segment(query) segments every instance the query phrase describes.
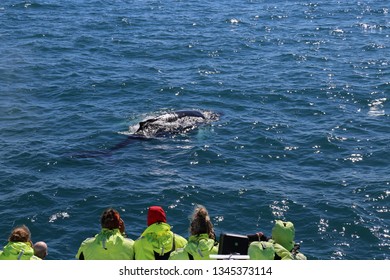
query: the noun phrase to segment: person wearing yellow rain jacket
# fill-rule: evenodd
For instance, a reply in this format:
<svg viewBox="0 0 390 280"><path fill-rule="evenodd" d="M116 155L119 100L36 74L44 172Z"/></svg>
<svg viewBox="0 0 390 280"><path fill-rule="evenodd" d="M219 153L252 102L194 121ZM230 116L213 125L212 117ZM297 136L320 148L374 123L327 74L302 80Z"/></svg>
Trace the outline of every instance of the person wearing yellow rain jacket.
<svg viewBox="0 0 390 280"><path fill-rule="evenodd" d="M195 209L192 218L190 229L191 236L190 236L187 244L184 248L178 249L171 253L169 260L210 260L210 254L218 254L218 244L215 239L215 235L213 227L208 212L204 206L198 205Z"/></svg>
<svg viewBox="0 0 390 280"><path fill-rule="evenodd" d="M255 241L250 243L248 250L248 254L251 260L272 260L276 259L283 260L294 260L294 258L291 252L290 252L281 245L277 243L276 243L271 239L267 240L269 241Z"/></svg>
<svg viewBox="0 0 390 280"><path fill-rule="evenodd" d="M285 222L280 220L276 220L274 226L272 230L272 237L270 238L267 237L261 232L254 234L248 236L250 243L248 250L248 254L251 260L256 260L274 259L277 260L307 260L306 256L299 251L300 245L294 242L295 234L295 230L293 222Z"/></svg>
<svg viewBox="0 0 390 280"><path fill-rule="evenodd" d="M274 226L272 230L272 236L270 242L274 243L275 253L275 259L288 260L307 260L306 256L298 251L301 245L294 243L295 234L295 230L293 222L284 222L280 220L276 220Z"/></svg>
<svg viewBox="0 0 390 280"><path fill-rule="evenodd" d="M148 210L147 224L148 226L138 239L134 243L135 260L168 260L170 253L176 249L184 247L187 243L187 240L181 236L176 234L171 231L171 226L167 222L165 211L159 206L151 206Z"/></svg>
<svg viewBox="0 0 390 280"><path fill-rule="evenodd" d="M9 235L8 243L4 246L3 251L0 251L0 260L42 260L34 255L34 250L32 244L30 231L27 226L23 225L24 226L17 227L12 231L10 237Z"/></svg>
<svg viewBox="0 0 390 280"><path fill-rule="evenodd" d="M99 234L92 238L89 238L83 241L76 255L76 259L83 260L130 260L134 259L134 252L133 247L134 241L124 237L125 225L119 214L115 209L110 208L103 212L101 219L101 224L102 228Z"/></svg>

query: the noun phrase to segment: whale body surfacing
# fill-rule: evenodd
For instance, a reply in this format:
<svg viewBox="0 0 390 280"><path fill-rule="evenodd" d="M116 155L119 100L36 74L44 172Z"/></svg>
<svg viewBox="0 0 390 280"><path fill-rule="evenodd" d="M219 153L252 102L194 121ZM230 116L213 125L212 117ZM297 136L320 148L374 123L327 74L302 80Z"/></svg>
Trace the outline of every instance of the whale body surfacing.
<svg viewBox="0 0 390 280"><path fill-rule="evenodd" d="M129 127L129 130L124 132L118 132L128 137L125 140L106 150L102 151L87 151L72 155L71 158L92 158L104 156L109 156L114 151L125 147L134 141L141 140L146 140L154 138L171 136L179 134L185 134L195 129L201 125L210 123L219 119L219 115L215 113L208 111L185 110L181 111L175 111L148 118L135 125Z"/></svg>
<svg viewBox="0 0 390 280"><path fill-rule="evenodd" d="M176 111L167 113L146 119L133 126L130 126L128 132L121 134L125 134L129 136L142 137L165 137L170 135L181 134L187 133L195 129L200 125L205 124L218 120L218 115L212 112L203 111L205 112L191 110L185 111Z"/></svg>

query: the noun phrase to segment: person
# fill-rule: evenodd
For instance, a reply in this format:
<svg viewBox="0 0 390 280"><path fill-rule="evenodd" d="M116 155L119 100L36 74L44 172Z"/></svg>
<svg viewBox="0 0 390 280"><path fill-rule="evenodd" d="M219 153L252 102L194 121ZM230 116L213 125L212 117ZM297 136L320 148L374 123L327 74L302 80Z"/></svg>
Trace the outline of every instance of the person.
<svg viewBox="0 0 390 280"><path fill-rule="evenodd" d="M275 256L275 251L274 244L270 242L266 241L253 241L255 242L251 242L248 248L248 253L250 260L274 260Z"/></svg>
<svg viewBox="0 0 390 280"><path fill-rule="evenodd" d="M8 243L4 246L3 251L0 251L0 260L40 260L40 258L34 255L34 250L32 244L31 237L31 233L28 227L23 225L13 229L8 239Z"/></svg>
<svg viewBox="0 0 390 280"><path fill-rule="evenodd" d="M112 208L108 208L101 214L101 231L95 237L84 240L81 245L76 255L76 259L83 260L130 260L134 259L134 241L125 237L125 225L118 212Z"/></svg>
<svg viewBox="0 0 390 280"><path fill-rule="evenodd" d="M184 248L180 248L171 253L169 260L210 260L210 254L218 254L218 244L216 240L214 229L207 210L204 206L198 205L194 210L191 221L190 226L190 236L188 242Z"/></svg>
<svg viewBox="0 0 390 280"><path fill-rule="evenodd" d="M171 252L179 248L183 248L187 243L186 239L179 235L172 232L171 230L171 226L167 223L166 214L162 207L158 206L152 206L148 208L147 223L147 227L138 239L134 243L135 260L167 260L169 257Z"/></svg>
<svg viewBox="0 0 390 280"><path fill-rule="evenodd" d="M274 260L307 260L306 256L299 251L300 245L294 242L295 235L295 231L294 224L288 221L286 222L280 220L276 220L272 232L271 238L267 237L266 235L261 232L254 234L247 235L250 243L248 250L249 255L249 248L252 246L251 250L252 254L251 259L258 259L259 255L264 253L255 251L261 250L260 246L264 246L266 244L263 242L268 242L273 245L274 253Z"/></svg>
<svg viewBox="0 0 390 280"><path fill-rule="evenodd" d="M275 259L288 260L307 260L306 256L299 251L300 245L294 242L295 235L295 231L294 224L288 221L286 222L280 220L276 220L274 226L272 230L272 236L269 241L274 243L275 253Z"/></svg>
<svg viewBox="0 0 390 280"><path fill-rule="evenodd" d="M43 241L37 241L33 246L34 251L34 255L38 257L43 260L47 255L48 253L48 248L47 244Z"/></svg>

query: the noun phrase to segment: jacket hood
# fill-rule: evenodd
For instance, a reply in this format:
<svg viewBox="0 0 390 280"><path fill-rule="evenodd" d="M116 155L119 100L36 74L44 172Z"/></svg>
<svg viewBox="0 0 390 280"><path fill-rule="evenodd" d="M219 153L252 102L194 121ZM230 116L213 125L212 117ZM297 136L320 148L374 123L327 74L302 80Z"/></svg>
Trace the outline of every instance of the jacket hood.
<svg viewBox="0 0 390 280"><path fill-rule="evenodd" d="M281 245L289 251L291 251L292 250L294 246L295 230L294 226L292 222L284 222L280 220L277 220L272 230L272 238L275 242L280 244Z"/></svg>
<svg viewBox="0 0 390 280"><path fill-rule="evenodd" d="M105 242L109 242L114 245L118 242L122 243L123 242L122 238L122 234L121 234L119 229L112 229L112 230L105 228L103 228L99 234L95 236L97 242L101 243Z"/></svg>
<svg viewBox="0 0 390 280"><path fill-rule="evenodd" d="M162 255L172 250L173 238L173 234L171 231L171 226L165 223L155 223L147 227L145 231L142 233L141 238L146 238L148 241L153 247L155 252L156 252Z"/></svg>

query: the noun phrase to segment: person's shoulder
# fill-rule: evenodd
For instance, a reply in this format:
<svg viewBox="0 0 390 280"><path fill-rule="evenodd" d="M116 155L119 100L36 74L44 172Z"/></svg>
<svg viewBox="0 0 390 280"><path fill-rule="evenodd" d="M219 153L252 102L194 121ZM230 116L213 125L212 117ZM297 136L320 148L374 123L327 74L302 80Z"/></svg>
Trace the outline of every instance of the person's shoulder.
<svg viewBox="0 0 390 280"><path fill-rule="evenodd" d="M186 239L180 235L179 235L175 233L174 234L175 242L178 243L182 244L184 245L188 243L187 239Z"/></svg>
<svg viewBox="0 0 390 280"><path fill-rule="evenodd" d="M133 241L133 246L136 250L136 248L139 249L143 248L147 242L146 240L148 240L143 236L141 236L139 237Z"/></svg>
<svg viewBox="0 0 390 280"><path fill-rule="evenodd" d="M125 237L123 237L123 242L124 244L133 246L135 242L133 239Z"/></svg>
<svg viewBox="0 0 390 280"><path fill-rule="evenodd" d="M134 243L139 243L146 238L143 236L142 236L138 237L138 238L134 240Z"/></svg>
<svg viewBox="0 0 390 280"><path fill-rule="evenodd" d="M182 248L178 248L180 249L176 249L175 251L171 252L169 259L170 260L188 260L188 256L186 259L186 255L189 255L185 253L187 252Z"/></svg>
<svg viewBox="0 0 390 280"><path fill-rule="evenodd" d="M93 243L96 239L96 237L89 237L91 238L86 238L81 244L81 246L85 246Z"/></svg>

